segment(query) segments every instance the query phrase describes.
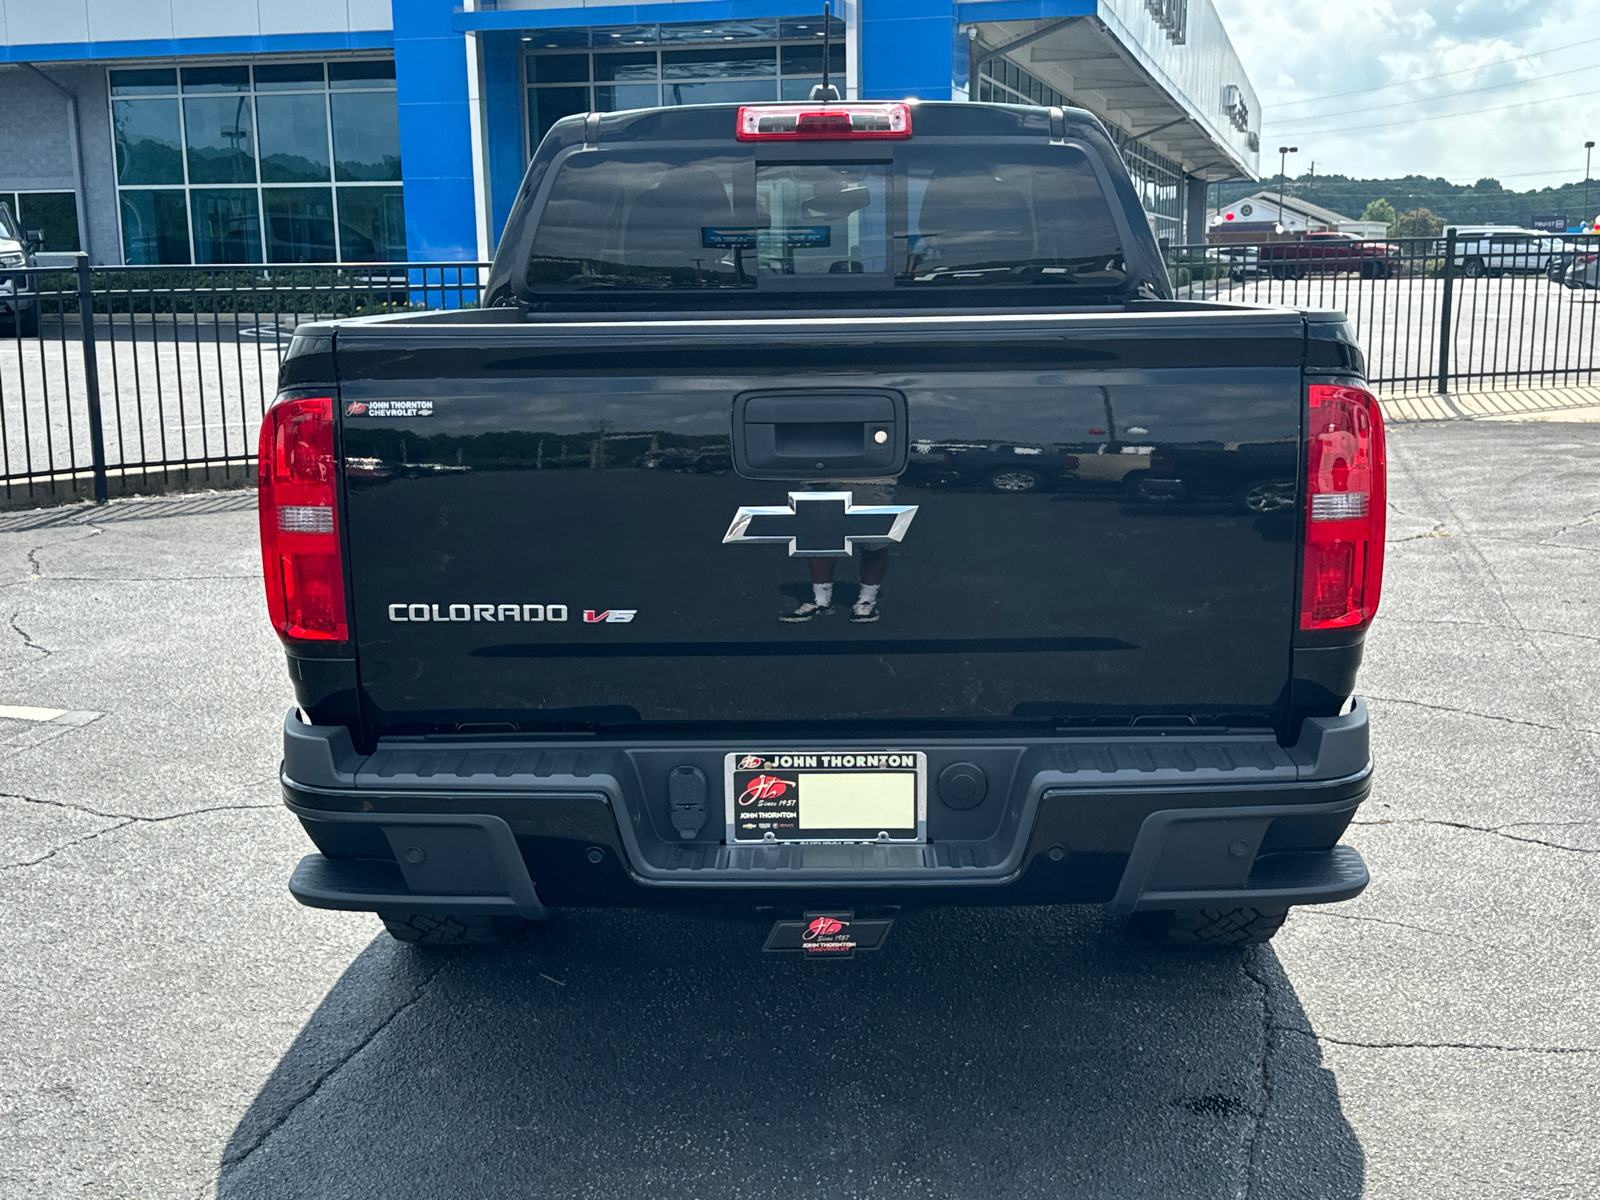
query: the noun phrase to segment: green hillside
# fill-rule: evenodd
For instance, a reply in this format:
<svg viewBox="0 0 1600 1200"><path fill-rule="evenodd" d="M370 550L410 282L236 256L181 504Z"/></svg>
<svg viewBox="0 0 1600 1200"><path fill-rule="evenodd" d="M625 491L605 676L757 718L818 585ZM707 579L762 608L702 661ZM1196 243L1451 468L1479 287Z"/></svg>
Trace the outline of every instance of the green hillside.
<svg viewBox="0 0 1600 1200"><path fill-rule="evenodd" d="M1450 224L1486 223L1526 225L1533 216L1562 215L1575 225L1584 217L1584 187L1582 182L1519 192L1505 188L1494 178L1485 178L1472 185L1454 184L1444 179L1413 175L1395 179L1354 179L1344 175L1291 176L1286 192L1357 220L1369 202L1383 197L1400 212L1423 206ZM1222 207L1260 191L1277 192L1277 176L1258 182L1233 182L1215 185L1210 190L1209 207ZM1589 220L1600 211L1600 178L1589 183Z"/></svg>

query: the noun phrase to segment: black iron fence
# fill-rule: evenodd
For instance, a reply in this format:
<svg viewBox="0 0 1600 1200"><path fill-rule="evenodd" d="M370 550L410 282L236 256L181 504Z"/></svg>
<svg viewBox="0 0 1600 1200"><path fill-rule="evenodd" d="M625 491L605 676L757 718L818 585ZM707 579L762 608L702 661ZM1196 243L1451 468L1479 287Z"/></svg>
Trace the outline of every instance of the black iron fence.
<svg viewBox="0 0 1600 1200"><path fill-rule="evenodd" d="M475 306L488 272L486 263L390 263L353 265L90 268L81 255L75 269L0 268L0 505L246 480L252 468L258 424L274 393L279 362L295 325L315 318ZM1381 391L1456 391L1595 384L1600 355L1600 237L1470 239L1443 238L1178 246L1167 249L1168 266L1181 298L1338 309L1348 314L1367 355L1369 380Z"/></svg>
<svg viewBox="0 0 1600 1200"><path fill-rule="evenodd" d="M488 263L393 263L259 267L90 267L81 255L75 268L3 268L0 279L0 505L241 481L252 471L259 420L273 398L280 359L297 324L319 318L477 305Z"/></svg>
<svg viewBox="0 0 1600 1200"><path fill-rule="evenodd" d="M1310 238L1300 241L1169 247L1166 262L1180 297L1237 303L1267 303L1346 312L1367 357L1368 380L1383 392L1458 391L1587 385L1596 381L1600 295L1600 237L1497 234L1476 237L1451 233L1445 237L1377 240Z"/></svg>

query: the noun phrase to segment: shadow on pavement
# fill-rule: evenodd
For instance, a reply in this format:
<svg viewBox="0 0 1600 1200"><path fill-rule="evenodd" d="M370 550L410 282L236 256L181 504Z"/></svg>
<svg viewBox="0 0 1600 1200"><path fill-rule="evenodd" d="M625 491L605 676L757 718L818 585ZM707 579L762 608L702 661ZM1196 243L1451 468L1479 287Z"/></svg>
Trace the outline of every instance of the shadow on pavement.
<svg viewBox="0 0 1600 1200"><path fill-rule="evenodd" d="M1313 1038L1281 1031L1309 1026L1271 950L1179 951L1123 945L1118 926L1095 909L926 910L901 915L884 950L843 963L813 964L758 953L767 926L741 914L567 911L509 947L427 952L375 939L333 988L236 1128L221 1162L219 1197L689 1197L914 1196L1111 1198L1294 1197L1341 1200L1362 1194L1365 1160Z"/></svg>
<svg viewBox="0 0 1600 1200"><path fill-rule="evenodd" d="M190 494L175 493L160 497L119 497L119 503L98 506L85 502L66 502L57 507L0 514L0 532L13 532L88 524L100 526L122 522L257 510L257 498L253 488L246 492ZM150 474L159 474L159 468L154 468Z"/></svg>

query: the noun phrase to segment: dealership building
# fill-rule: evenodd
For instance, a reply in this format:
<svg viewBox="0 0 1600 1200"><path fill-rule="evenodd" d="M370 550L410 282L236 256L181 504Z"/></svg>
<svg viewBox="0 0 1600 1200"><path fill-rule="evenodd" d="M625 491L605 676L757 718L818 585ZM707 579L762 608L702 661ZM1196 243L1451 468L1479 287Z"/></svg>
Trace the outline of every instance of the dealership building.
<svg viewBox="0 0 1600 1200"><path fill-rule="evenodd" d="M1172 240L1203 241L1205 183L1258 176L1260 109L1211 0L835 0L825 27L822 0L690 0L636 4L559 0L0 0L0 195L27 229L44 229L49 252L84 250L99 264L197 264L475 260L490 256L532 151L551 123L569 114L660 105L805 99L826 65L845 99L969 100L1080 106L1103 119L1127 162L1156 233Z"/></svg>

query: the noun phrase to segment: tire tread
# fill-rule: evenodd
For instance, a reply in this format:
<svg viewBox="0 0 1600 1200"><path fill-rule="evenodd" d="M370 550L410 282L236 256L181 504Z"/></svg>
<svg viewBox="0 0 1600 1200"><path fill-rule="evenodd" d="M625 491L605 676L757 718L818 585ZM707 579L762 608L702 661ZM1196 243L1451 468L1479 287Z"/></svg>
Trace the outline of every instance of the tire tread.
<svg viewBox="0 0 1600 1200"><path fill-rule="evenodd" d="M1237 946L1263 944L1271 940L1285 922L1289 910L1241 907L1232 909L1189 909L1135 914L1134 930L1141 940L1161 941L1171 945Z"/></svg>
<svg viewBox="0 0 1600 1200"><path fill-rule="evenodd" d="M380 915L388 934L397 941L409 944L435 946L481 945L499 943L508 933L508 919L489 916L466 916L417 913Z"/></svg>

